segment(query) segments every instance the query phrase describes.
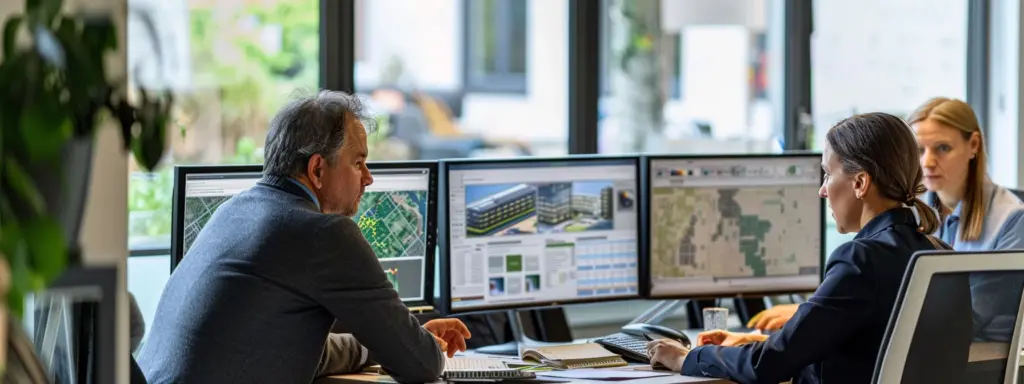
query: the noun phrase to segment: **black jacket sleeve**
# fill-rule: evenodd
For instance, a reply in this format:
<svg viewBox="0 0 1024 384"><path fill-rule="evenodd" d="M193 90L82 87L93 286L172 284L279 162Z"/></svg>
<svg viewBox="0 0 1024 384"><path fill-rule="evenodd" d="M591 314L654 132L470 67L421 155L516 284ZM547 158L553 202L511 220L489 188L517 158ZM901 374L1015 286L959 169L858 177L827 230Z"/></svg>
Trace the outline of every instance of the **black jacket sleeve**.
<svg viewBox="0 0 1024 384"><path fill-rule="evenodd" d="M865 257L865 248L854 240L841 246L832 254L824 281L808 301L800 305L794 317L789 320L780 331L770 336L767 340L738 347L704 346L695 348L687 355L682 370L683 375L723 378L740 383L777 383L787 381L840 346L870 319L874 308L876 288L873 282L871 268Z"/></svg>

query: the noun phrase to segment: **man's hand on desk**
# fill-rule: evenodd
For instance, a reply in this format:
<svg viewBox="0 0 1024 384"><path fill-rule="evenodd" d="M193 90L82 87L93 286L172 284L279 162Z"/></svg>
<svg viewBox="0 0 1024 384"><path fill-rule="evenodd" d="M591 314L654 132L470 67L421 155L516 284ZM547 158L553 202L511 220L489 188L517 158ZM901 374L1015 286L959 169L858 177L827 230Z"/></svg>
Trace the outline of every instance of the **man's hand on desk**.
<svg viewBox="0 0 1024 384"><path fill-rule="evenodd" d="M755 333L738 333L721 330L716 330L699 333L697 340L697 346L710 345L717 345L730 347L737 346L766 340L769 336Z"/></svg>
<svg viewBox="0 0 1024 384"><path fill-rule="evenodd" d="M798 308L798 304L784 304L774 306L761 312L756 315L748 322L747 327L762 330L780 330L786 322L795 315Z"/></svg>
<svg viewBox="0 0 1024 384"><path fill-rule="evenodd" d="M660 365L674 372L680 372L689 350L677 341L670 339L659 339L649 342L646 346L647 352L650 357L650 362L653 367Z"/></svg>
<svg viewBox="0 0 1024 384"><path fill-rule="evenodd" d="M446 353L449 358L454 356L455 352L464 351L467 349L465 340L471 338L471 334L468 329L462 321L457 319L436 319L424 323L423 327L432 334L440 347Z"/></svg>

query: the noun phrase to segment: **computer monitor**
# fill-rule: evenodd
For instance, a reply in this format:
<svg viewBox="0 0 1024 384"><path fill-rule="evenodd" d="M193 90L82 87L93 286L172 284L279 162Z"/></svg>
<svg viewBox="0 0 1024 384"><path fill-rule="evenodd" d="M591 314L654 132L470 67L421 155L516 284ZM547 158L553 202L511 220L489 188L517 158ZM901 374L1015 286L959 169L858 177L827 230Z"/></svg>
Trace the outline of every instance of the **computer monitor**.
<svg viewBox="0 0 1024 384"><path fill-rule="evenodd" d="M649 251L643 270L650 298L692 298L814 291L820 283L823 256L824 200L817 195L823 176L820 153L789 153L772 155L688 156L647 156L645 165L647 177L643 200L646 226L645 238Z"/></svg>
<svg viewBox="0 0 1024 384"><path fill-rule="evenodd" d="M456 160L442 162L443 220L439 228L443 310L447 313L465 313L588 302L638 298L639 204L637 197L639 173L639 157L580 157L553 159L526 158L494 160Z"/></svg>
<svg viewBox="0 0 1024 384"><path fill-rule="evenodd" d="M368 166L374 178L373 184L367 187L360 201L359 210L354 219L359 226L392 283L407 306L414 307L430 306L433 301L433 275L436 246L437 199L437 161L412 161L408 162L369 162ZM258 165L240 166L176 166L172 236L172 270L181 262L197 237L217 208L231 197L256 185L262 177L262 166Z"/></svg>
<svg viewBox="0 0 1024 384"><path fill-rule="evenodd" d="M175 166L172 214L171 255L171 266L172 272L187 253L195 240L219 206L232 197L256 185L263 176L262 165L226 165L224 166Z"/></svg>

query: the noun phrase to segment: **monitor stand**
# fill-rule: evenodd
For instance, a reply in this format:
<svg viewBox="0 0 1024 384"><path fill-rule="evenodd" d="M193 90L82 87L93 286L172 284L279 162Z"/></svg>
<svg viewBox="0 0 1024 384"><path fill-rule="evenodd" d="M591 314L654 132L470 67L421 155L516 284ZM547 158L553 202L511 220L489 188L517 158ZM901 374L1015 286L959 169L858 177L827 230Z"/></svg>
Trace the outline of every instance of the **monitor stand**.
<svg viewBox="0 0 1024 384"><path fill-rule="evenodd" d="M534 346L542 343L525 336L519 314L517 310L508 310L507 315L509 323L513 336L513 341L477 348L475 351L479 353L512 356L519 356L519 352L520 346Z"/></svg>
<svg viewBox="0 0 1024 384"><path fill-rule="evenodd" d="M475 351L479 353L488 354L514 356L519 356L519 351L521 346L526 347L542 345L546 343L531 339L525 335L519 315L518 310L510 310L506 312L513 337L513 341L504 343L477 348ZM659 302L628 323L631 324L645 323L650 324L658 324L666 317L670 315L674 312L681 306L686 304L687 300L664 300Z"/></svg>
<svg viewBox="0 0 1024 384"><path fill-rule="evenodd" d="M650 308L639 315L628 323L626 324L648 324L657 325L666 317L672 314L681 306L686 304L687 300L661 300Z"/></svg>

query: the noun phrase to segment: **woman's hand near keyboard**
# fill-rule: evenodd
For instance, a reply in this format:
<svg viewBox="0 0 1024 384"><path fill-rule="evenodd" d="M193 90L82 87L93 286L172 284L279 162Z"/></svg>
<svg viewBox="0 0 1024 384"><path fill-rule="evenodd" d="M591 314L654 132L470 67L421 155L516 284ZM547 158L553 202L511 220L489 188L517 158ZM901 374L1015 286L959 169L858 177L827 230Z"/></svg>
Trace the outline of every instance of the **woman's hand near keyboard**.
<svg viewBox="0 0 1024 384"><path fill-rule="evenodd" d="M768 336L757 333L738 333L721 330L716 330L699 333L697 340L697 346L710 345L717 345L730 347L742 345L766 340Z"/></svg>
<svg viewBox="0 0 1024 384"><path fill-rule="evenodd" d="M748 328L763 330L768 330L772 331L781 329L786 322L795 315L798 308L798 304L783 304L774 306L759 313L750 319L747 325Z"/></svg>

